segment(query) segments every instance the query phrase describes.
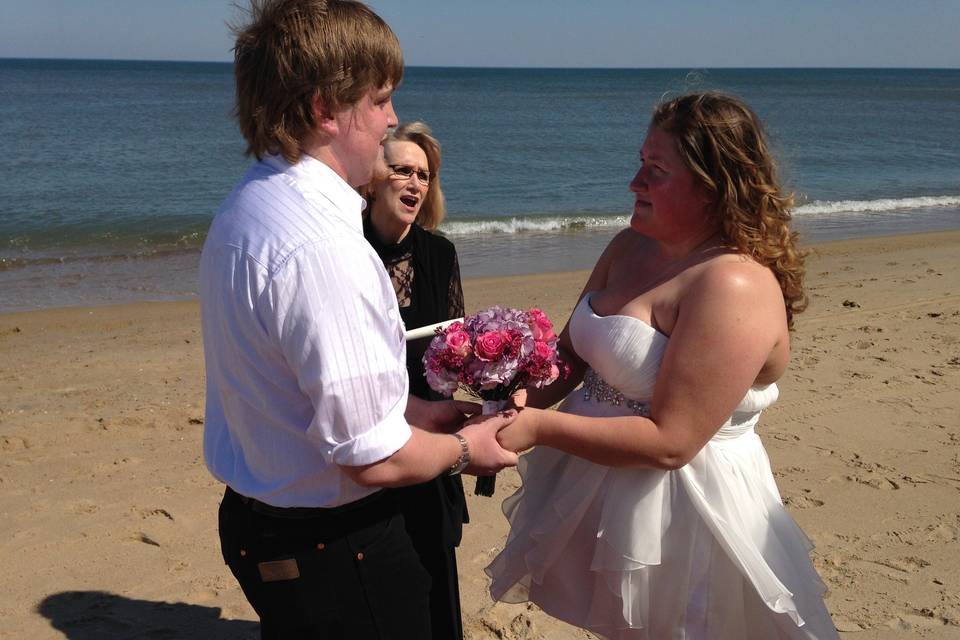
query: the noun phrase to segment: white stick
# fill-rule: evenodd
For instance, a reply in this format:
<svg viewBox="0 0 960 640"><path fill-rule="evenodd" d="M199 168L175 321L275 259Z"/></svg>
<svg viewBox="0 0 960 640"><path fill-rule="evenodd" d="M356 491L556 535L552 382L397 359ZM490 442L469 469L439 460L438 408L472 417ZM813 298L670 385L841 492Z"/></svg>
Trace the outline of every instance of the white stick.
<svg viewBox="0 0 960 640"><path fill-rule="evenodd" d="M454 322L458 322L463 320L463 318L457 318L409 330L405 332L405 340L409 341L434 335L436 329L440 328L443 329L448 325Z"/></svg>

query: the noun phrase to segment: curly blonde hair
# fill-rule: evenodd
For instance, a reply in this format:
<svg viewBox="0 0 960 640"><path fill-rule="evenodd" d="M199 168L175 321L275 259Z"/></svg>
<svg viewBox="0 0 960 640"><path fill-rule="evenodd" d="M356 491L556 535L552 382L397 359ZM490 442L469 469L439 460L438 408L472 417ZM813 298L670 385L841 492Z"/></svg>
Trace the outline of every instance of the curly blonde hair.
<svg viewBox="0 0 960 640"><path fill-rule="evenodd" d="M784 192L778 180L776 166L770 153L763 128L755 113L739 99L718 92L705 92L681 96L660 104L654 110L650 125L674 137L686 164L713 199L713 211L719 220L725 241L733 248L772 270L778 281L784 298L789 328L793 329L793 317L807 307L807 297L804 290L805 258L808 253L797 246L797 233L790 228L794 194Z"/></svg>

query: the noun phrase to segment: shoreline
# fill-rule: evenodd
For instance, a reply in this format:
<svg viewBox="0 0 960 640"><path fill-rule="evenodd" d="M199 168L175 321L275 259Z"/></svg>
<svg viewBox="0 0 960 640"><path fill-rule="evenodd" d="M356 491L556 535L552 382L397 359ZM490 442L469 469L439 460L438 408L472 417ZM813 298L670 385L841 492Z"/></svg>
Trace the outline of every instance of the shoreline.
<svg viewBox="0 0 960 640"><path fill-rule="evenodd" d="M141 256L77 256L63 261L45 258L29 265L0 267L0 289L7 294L0 299L0 313L146 302L196 300L200 251L198 247ZM623 227L602 227L558 232L529 231L515 234L485 234L450 236L457 246L462 278L467 279L493 277L511 277L591 268L609 241ZM801 246L812 249L825 243L879 239L960 231L960 209L947 209L919 220L904 214L888 213L867 226L859 215L812 221L799 216L794 226L800 236Z"/></svg>
<svg viewBox="0 0 960 640"><path fill-rule="evenodd" d="M208 474L201 457L205 382L197 300L129 303L0 313L0 345L6 365L0 379L0 483L5 495L0 522L0 556L11 575L9 595L0 605L6 620L0 638L123 637L174 637L192 640L258 638L256 618L220 557L215 513L224 488ZM960 461L960 283L960 230L818 243L808 260L809 309L797 317L790 367L782 379L780 401L764 413L758 431L766 447L786 506L816 546L811 556L828 589L827 603L844 640L947 640L960 634ZM516 472L504 472L493 500L467 495L471 517L458 552L464 622L467 640L592 639L528 606L490 602L482 569L503 545L507 527L499 505L519 484ZM466 279L464 285L468 313L492 304L542 308L562 326L588 275L583 269L564 272Z"/></svg>
<svg viewBox="0 0 960 640"><path fill-rule="evenodd" d="M960 238L960 228L912 233L863 237L833 239L812 243L802 243L803 247L810 251L811 255L830 254L841 251L868 252L891 246L912 247L950 243ZM475 288L485 301L489 296L486 291L496 291L504 281L517 281L524 285L557 279L574 280L580 278L585 281L589 273L589 266L579 268L548 270L537 272L498 275L462 276L465 290ZM137 300L84 305L84 304L5 310L0 306L0 318L16 314L64 313L106 309L152 305L199 305L199 297L195 294L182 298L151 300ZM495 299L477 304L476 308L496 303ZM599 257L600 251L610 239L605 237L601 249L596 252L595 257ZM468 312L474 307L468 306Z"/></svg>

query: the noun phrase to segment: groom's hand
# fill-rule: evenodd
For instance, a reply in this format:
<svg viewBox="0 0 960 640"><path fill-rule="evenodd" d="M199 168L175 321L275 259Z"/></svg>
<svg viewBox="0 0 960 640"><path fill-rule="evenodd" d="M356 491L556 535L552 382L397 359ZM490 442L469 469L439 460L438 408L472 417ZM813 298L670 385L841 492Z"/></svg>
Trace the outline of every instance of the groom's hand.
<svg viewBox="0 0 960 640"><path fill-rule="evenodd" d="M511 423L516 417L516 411L507 411L493 415L472 417L459 432L467 441L470 453L471 462L463 472L473 475L492 475L506 467L517 465L517 455L513 452L505 449L497 443L497 433Z"/></svg>
<svg viewBox="0 0 960 640"><path fill-rule="evenodd" d="M481 406L475 403L457 400L427 401L409 395L405 417L408 423L424 430L436 433L452 433L460 428L469 415L480 414Z"/></svg>

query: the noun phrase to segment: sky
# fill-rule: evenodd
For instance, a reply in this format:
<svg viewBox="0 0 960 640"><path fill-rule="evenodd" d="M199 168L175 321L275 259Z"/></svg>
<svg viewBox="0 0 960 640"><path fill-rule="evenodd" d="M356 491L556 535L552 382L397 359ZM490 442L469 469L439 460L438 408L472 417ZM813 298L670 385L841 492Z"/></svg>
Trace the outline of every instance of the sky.
<svg viewBox="0 0 960 640"><path fill-rule="evenodd" d="M409 66L431 66L698 68L737 67L933 67L960 68L960 0L738 0L678 0L655 2L636 0L374 0L368 2L397 32ZM230 61L231 39L227 23L241 15L230 0L0 0L0 57Z"/></svg>

